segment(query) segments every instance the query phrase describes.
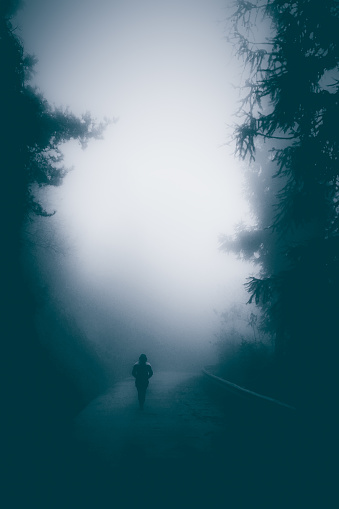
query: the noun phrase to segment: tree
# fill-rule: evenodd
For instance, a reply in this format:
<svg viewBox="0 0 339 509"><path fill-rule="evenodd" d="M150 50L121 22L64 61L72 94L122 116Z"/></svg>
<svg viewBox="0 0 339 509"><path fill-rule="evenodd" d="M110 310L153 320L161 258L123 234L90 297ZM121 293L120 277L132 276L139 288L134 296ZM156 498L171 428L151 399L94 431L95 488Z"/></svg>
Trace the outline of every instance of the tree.
<svg viewBox="0 0 339 509"><path fill-rule="evenodd" d="M249 278L247 284L251 299L264 309L267 327L275 333L277 351L294 370L295 374L303 372L309 382L316 366L328 389L336 380L338 349L336 312L339 303L337 290L339 281L339 143L337 125L339 110L339 3L333 0L317 3L310 0L297 0L289 2L283 0L239 1L233 19L233 39L248 69L248 77L244 87L245 92L238 114L242 121L235 127L236 152L241 158L250 160L250 167L247 171L249 192L256 207L257 224L255 228L240 228L235 237L222 239L222 249L235 251L259 264L261 276ZM260 41L257 27L261 20L267 36Z"/></svg>
<svg viewBox="0 0 339 509"><path fill-rule="evenodd" d="M31 185L35 183L40 186L53 185L59 185L66 171L63 165L63 156L59 146L63 143L72 139L78 140L84 148L90 138L100 138L105 124L96 124L88 112L79 118L67 110L52 108L37 89L29 85L29 81L34 69L35 58L25 54L21 43L16 35L9 19L4 15L1 19L0 32L1 36L0 53L4 78L1 82L0 96L2 116L2 126L1 147L3 175L6 180L6 186L8 199L6 206L11 212L11 218L17 217L20 223L23 215L30 208L39 214L46 214L39 204L32 199ZM15 195L17 199L14 204L13 200Z"/></svg>
<svg viewBox="0 0 339 509"><path fill-rule="evenodd" d="M34 446L48 434L48 426L56 426L62 420L65 409L73 404L68 394L75 392L69 378L56 367L48 353L39 342L34 319L35 309L34 300L23 270L21 260L22 227L28 213L49 215L34 198L31 186L59 185L66 172L60 145L69 140L78 140L84 148L89 139L101 137L104 125L95 123L88 113L79 118L68 111L51 107L38 90L30 85L30 78L34 69L35 58L26 54L11 22L11 18L20 2L7 0L0 4L0 58L2 74L0 82L1 133L0 140L1 182L1 273L2 319L1 324L3 349L2 354L5 364L2 374L6 376L6 409L3 416L10 420L7 438L12 434L13 442L10 446L10 457L13 464L18 464L24 456L39 458L39 450ZM32 475L39 459L30 464Z"/></svg>

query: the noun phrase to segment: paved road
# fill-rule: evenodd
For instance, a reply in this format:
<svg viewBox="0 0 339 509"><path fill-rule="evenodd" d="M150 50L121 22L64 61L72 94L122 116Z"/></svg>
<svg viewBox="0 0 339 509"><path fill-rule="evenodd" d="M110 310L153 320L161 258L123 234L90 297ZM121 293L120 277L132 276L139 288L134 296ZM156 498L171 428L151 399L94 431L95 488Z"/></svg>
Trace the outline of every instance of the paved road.
<svg viewBox="0 0 339 509"><path fill-rule="evenodd" d="M119 465L128 452L152 460L174 458L179 460L186 457L188 452L204 452L209 450L212 437L223 428L225 421L225 413L222 407L212 403L202 388L198 377L188 373L163 372L155 375L150 382L145 406L143 412L138 408L137 395L133 377L127 379L91 403L76 419L74 428L77 440L94 453L98 454L113 466Z"/></svg>
<svg viewBox="0 0 339 509"><path fill-rule="evenodd" d="M325 509L338 506L333 501L337 493L337 428L316 409L314 415L301 416L259 401L251 401L229 393L199 373L156 373L151 381L144 411L139 411L133 379L126 379L88 405L75 419L71 430L62 419L47 428L36 419L38 427L34 436L26 428L27 415L23 412L21 430L11 442L14 454L5 465L7 496L1 507L8 509L106 509L149 509L220 509ZM26 436L33 436L34 440L27 443Z"/></svg>
<svg viewBox="0 0 339 509"><path fill-rule="evenodd" d="M200 374L184 373L156 373L150 382L144 411L139 411L133 379L127 379L94 401L79 414L74 423L75 451L73 498L78 507L147 508L237 508L303 508L300 496L299 452L295 418L286 412L258 403L253 404L220 390Z"/></svg>

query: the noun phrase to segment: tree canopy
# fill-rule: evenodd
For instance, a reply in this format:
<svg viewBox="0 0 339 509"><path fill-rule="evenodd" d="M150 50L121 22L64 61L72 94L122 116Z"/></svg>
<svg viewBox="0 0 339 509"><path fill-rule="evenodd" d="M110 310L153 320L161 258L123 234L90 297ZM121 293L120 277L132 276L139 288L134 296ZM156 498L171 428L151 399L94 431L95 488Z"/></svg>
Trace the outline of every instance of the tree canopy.
<svg viewBox="0 0 339 509"><path fill-rule="evenodd" d="M250 278L247 285L251 298L265 311L265 325L275 334L277 352L298 364L302 361L310 368L316 360L323 374L326 370L325 362L338 350L336 315L339 303L337 290L339 281L339 144L337 122L339 110L339 5L336 0L328 0L318 3L311 0L299 0L288 2L281 0L250 1L238 0L233 18L232 35L238 54L247 68L247 77L238 114L240 121L235 128L236 153L243 159L249 159L249 164L246 170L249 196L256 219L256 226L252 228L241 227L233 238L224 237L220 248L236 252L260 266L260 276Z"/></svg>
<svg viewBox="0 0 339 509"><path fill-rule="evenodd" d="M32 190L33 186L59 185L66 172L61 145L70 140L77 140L84 148L89 140L101 136L106 123L96 123L88 113L78 117L68 110L51 106L38 89L30 84L36 58L25 53L22 43L12 22L13 16L21 3L19 0L3 0L0 5L0 60L1 64L0 97L1 125L0 145L1 187L0 211L2 220L1 240L2 300L2 338L5 351L6 399L7 408L4 413L11 418L9 428L16 442L18 436L23 436L21 424L23 414L25 431L34 452L20 452L21 456L14 461L20 462L23 456L35 454L34 444L45 431L44 427L48 418L50 426L68 412L73 411L80 398L74 382L59 368L40 342L35 325L35 308L33 294L22 265L22 228L26 217L31 212L43 215L49 215L35 199ZM14 442L19 451L21 445ZM29 447L28 442L21 447Z"/></svg>
<svg viewBox="0 0 339 509"><path fill-rule="evenodd" d="M104 127L103 123L99 124L94 121L89 113L77 117L68 110L52 107L35 86L30 86L30 79L34 71L35 57L25 54L22 43L18 37L6 10L0 19L0 55L3 77L0 84L0 97L2 117L1 153L2 177L5 181L6 195L4 210L11 220L11 230L17 217L16 227L22 220L23 214L30 208L40 214L47 214L33 198L30 188L33 183L40 186L51 185L59 185L66 172L63 162L63 156L60 148L61 144L72 139L78 140L84 148L89 139L100 137Z"/></svg>

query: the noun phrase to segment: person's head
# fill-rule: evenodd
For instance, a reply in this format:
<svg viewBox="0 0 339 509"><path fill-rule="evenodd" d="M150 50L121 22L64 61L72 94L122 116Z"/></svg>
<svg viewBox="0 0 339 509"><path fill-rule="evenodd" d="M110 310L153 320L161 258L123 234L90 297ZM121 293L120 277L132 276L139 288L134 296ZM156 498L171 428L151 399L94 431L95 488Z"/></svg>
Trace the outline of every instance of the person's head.
<svg viewBox="0 0 339 509"><path fill-rule="evenodd" d="M142 363L146 363L147 361L147 356L145 354L141 354L139 357L139 361Z"/></svg>

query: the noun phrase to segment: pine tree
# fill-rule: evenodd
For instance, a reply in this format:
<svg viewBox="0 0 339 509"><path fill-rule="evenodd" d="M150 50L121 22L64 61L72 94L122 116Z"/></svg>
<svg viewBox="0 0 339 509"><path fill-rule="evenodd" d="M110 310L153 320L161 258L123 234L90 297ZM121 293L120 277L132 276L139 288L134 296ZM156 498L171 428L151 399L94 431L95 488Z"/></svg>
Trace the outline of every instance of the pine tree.
<svg viewBox="0 0 339 509"><path fill-rule="evenodd" d="M264 309L266 325L276 336L277 353L286 360L290 370L308 380L313 376L315 366L329 388L336 380L338 353L337 325L339 269L339 142L337 122L339 111L339 3L335 0L327 0L319 3L311 0L299 0L288 2L281 0L270 0L250 2L239 0L233 19L232 35L240 58L244 60L249 72L239 113L241 121L235 128L236 152L243 159L249 159L250 165L247 171L249 192L255 205L257 224L253 229L242 228L233 239L224 238L222 248L235 251L259 264L261 276L249 278L247 285L250 297ZM257 28L261 24L267 37Z"/></svg>
<svg viewBox="0 0 339 509"><path fill-rule="evenodd" d="M10 451L11 461L15 464L20 462L22 457L31 457L32 451L23 450L25 446L34 450L35 439L38 444L40 434L47 433L46 422L51 426L54 419L62 420L74 401L74 385L57 368L44 348L39 342L34 320L35 310L34 300L22 266L22 227L28 214L50 215L35 199L32 193L32 186L59 185L66 171L60 146L68 140L78 140L84 147L90 139L100 137L104 126L95 122L88 113L79 118L68 111L52 107L38 90L30 85L35 59L25 53L22 42L17 35L11 19L20 2L7 0L0 4L0 60L2 68L0 87L1 132L0 141L1 186L0 213L2 222L1 235L1 301L2 319L1 324L4 366L1 373L7 378L4 384L5 404L4 417L10 420L8 430L13 436L14 444ZM21 454L20 458L13 459L14 447ZM30 437L24 443L24 436Z"/></svg>

